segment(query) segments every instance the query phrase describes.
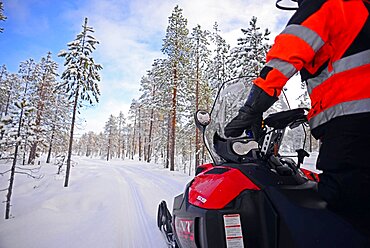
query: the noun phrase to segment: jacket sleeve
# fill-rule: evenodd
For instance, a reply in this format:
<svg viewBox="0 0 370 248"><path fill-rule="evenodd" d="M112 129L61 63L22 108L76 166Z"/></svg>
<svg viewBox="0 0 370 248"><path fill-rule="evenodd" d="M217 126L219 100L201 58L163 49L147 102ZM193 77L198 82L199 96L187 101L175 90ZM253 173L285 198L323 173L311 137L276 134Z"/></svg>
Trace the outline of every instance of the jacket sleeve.
<svg viewBox="0 0 370 248"><path fill-rule="evenodd" d="M309 1L311 6L302 5L296 12L288 23L285 29L276 37L273 45L267 55L265 67L260 71L260 76L253 82L258 86L264 90L268 94L272 96L279 96L283 87L291 77L305 66L311 63L318 52L322 53L327 51L325 44L328 39L328 32L331 20L330 19L331 11L325 4L324 0ZM313 2L317 5L312 6ZM331 1L339 1L337 0L328 0Z"/></svg>

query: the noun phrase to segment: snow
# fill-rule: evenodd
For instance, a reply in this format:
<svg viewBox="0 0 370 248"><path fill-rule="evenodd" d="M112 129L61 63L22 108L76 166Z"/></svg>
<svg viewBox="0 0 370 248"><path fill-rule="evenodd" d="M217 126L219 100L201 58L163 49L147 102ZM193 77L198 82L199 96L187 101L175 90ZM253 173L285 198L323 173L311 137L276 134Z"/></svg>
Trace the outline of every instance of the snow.
<svg viewBox="0 0 370 248"><path fill-rule="evenodd" d="M153 247L166 247L163 238L156 225L157 207L161 200L166 200L171 209L173 197L183 192L186 184L191 178L179 172L172 172L160 168L156 165L135 161L123 160L106 161L98 159L75 157L77 165L71 168L71 178L69 187L63 187L64 181L64 176L56 175L57 166L49 165L43 165L40 173L45 176L39 181L22 175L16 175L14 193L12 200L12 218L8 220L0 219L0 248L61 248L70 247L86 248ZM7 187L7 181L4 176L0 182L1 189ZM4 213L5 204L1 204L0 211ZM0 196L5 199L6 192L1 192ZM1 170L6 169L2 165Z"/></svg>
<svg viewBox="0 0 370 248"><path fill-rule="evenodd" d="M11 210L12 218L8 220L0 219L0 248L6 248L92 248L127 248L166 247L163 238L156 225L157 207L161 200L166 200L170 209L172 209L173 198L184 191L186 185L192 178L179 172L172 172L157 165L131 160L118 160L108 161L83 157L73 157L75 166L71 168L70 187L64 188L64 176L56 174L57 166L44 164L39 173L43 175L42 179L38 180L22 175L16 175ZM305 161L303 167L312 170L316 161L317 154L312 154ZM0 188L6 188L8 182L3 175L0 181ZM9 166L0 165L0 171L5 171ZM5 199L6 192L0 192L0 198ZM4 213L5 204L1 204L0 211Z"/></svg>

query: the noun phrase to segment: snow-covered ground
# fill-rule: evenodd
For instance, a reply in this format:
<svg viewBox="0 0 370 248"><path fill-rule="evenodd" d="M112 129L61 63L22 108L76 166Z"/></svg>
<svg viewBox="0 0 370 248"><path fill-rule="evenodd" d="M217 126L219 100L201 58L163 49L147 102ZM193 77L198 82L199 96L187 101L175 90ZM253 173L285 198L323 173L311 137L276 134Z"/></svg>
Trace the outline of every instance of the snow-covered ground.
<svg viewBox="0 0 370 248"><path fill-rule="evenodd" d="M39 173L45 176L40 181L21 175L16 175L14 191L12 201L12 218L8 220L0 219L0 248L131 248L166 247L162 237L156 225L157 207L161 200L166 200L171 210L173 197L183 192L185 186L192 178L179 172L172 172L158 167L161 166L130 160L116 160L108 162L104 160L79 157L73 158L77 163L71 170L71 179L69 188L63 188L64 176L56 175L57 169L56 165L44 165ZM305 168L314 169L317 154L312 154L304 163ZM7 176L2 176L0 180L0 188L7 188ZM4 214L5 204L1 204L0 214ZM6 192L0 192L1 199L5 199ZM0 170L5 171L4 165Z"/></svg>
<svg viewBox="0 0 370 248"><path fill-rule="evenodd" d="M44 176L40 181L21 175L16 175L14 195L12 199L12 218L8 220L0 219L0 248L114 248L166 247L162 237L156 225L157 207L161 200L166 200L172 209L172 198L183 191L186 184L191 178L179 172L173 172L140 162L116 160L107 162L102 159L74 158L78 164L71 169L71 179L69 188L63 188L64 177L56 175L57 167L50 165L43 166L40 172ZM7 186L7 176L2 176L0 185L3 189ZM0 211L3 216L5 204L1 204ZM6 192L0 192L1 199L5 199Z"/></svg>

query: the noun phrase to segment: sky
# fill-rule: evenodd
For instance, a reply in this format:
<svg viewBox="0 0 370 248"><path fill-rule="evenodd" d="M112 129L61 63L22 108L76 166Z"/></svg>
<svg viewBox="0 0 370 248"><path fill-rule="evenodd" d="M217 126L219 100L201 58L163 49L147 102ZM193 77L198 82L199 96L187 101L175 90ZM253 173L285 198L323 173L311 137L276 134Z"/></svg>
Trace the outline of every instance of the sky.
<svg viewBox="0 0 370 248"><path fill-rule="evenodd" d="M275 0L235 0L231 1L217 0L85 0L3 0L6 21L0 23L4 30L0 35L0 65L5 64L9 72L17 73L20 62L31 58L38 61L50 51L55 61L59 63L59 73L64 72L63 59L56 56L62 50L67 50L67 43L75 39L77 34L81 32L84 18L88 17L88 25L93 27L95 31L94 36L100 43L92 55L97 63L102 65L103 69L100 73L102 79L99 85L101 92L100 101L92 107L81 110L80 118L82 123L79 128L80 133L91 131L100 132L111 114L117 116L121 110L126 116L132 99L140 97L140 80L151 67L154 60L165 57L161 51L162 44L168 24L168 19L176 5L183 9L183 15L188 21L189 31L198 24L204 29L211 30L215 22L219 24L220 33L232 47L237 45L237 38L242 37L241 29L248 27L252 16L257 16L257 24L263 29L267 28L272 32L270 36L271 40L282 30L293 13L288 11L282 11L275 8ZM293 105L300 85L298 80L291 80L287 85L287 94Z"/></svg>

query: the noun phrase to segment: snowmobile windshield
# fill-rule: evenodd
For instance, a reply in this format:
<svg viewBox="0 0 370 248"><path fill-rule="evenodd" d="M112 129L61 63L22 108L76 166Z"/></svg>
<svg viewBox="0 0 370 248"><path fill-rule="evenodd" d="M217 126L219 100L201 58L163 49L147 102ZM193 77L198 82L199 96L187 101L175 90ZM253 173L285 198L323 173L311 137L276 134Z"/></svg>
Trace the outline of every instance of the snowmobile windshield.
<svg viewBox="0 0 370 248"><path fill-rule="evenodd" d="M210 124L206 127L205 131L204 140L211 154L216 165L224 164L225 160L219 156L216 152L214 145L215 145L215 136L219 137L222 139L226 139L224 132L225 127L238 113L239 108L243 105L247 98L249 91L248 85L252 83L245 78L239 78L227 81L223 84L221 86L216 97L213 107L211 111L211 120Z"/></svg>

